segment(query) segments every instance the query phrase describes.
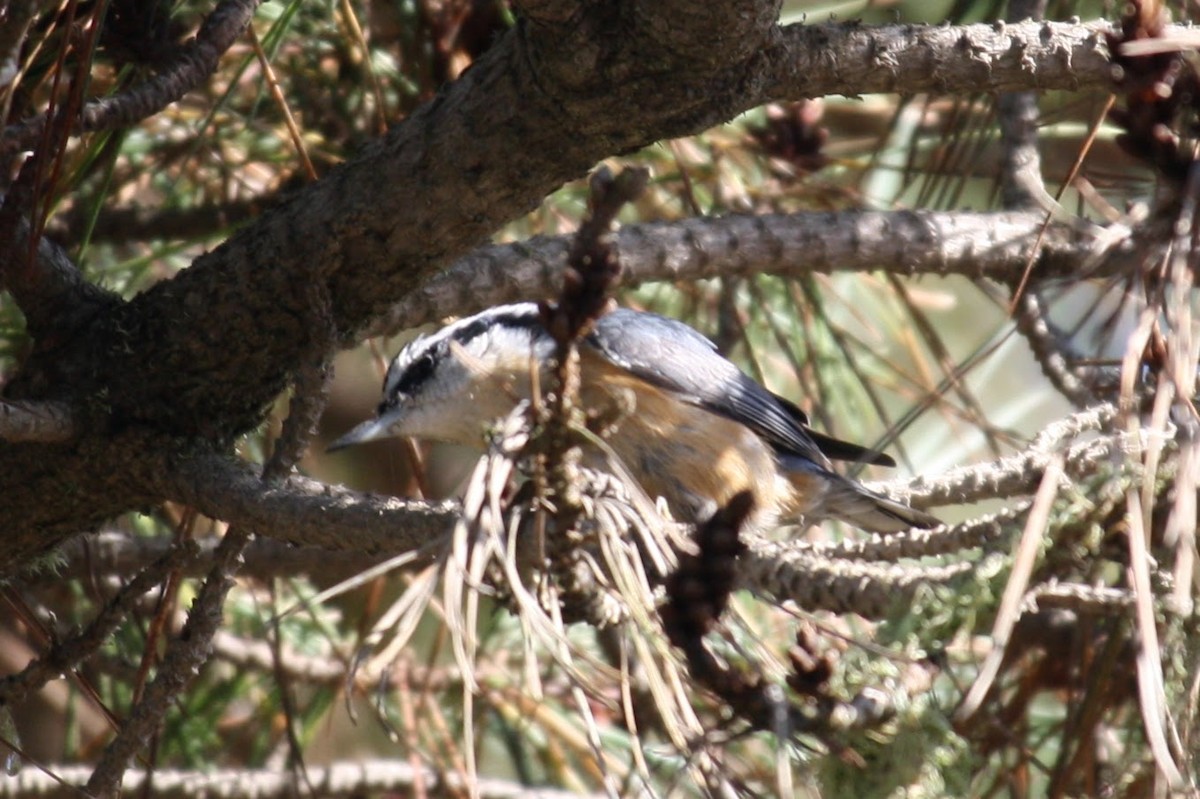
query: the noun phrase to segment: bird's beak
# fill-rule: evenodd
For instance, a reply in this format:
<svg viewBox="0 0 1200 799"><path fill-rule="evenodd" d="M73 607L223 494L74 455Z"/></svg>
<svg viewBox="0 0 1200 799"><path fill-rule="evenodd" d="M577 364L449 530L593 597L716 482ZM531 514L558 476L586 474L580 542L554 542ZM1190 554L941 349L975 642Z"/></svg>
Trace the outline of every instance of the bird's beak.
<svg viewBox="0 0 1200 799"><path fill-rule="evenodd" d="M353 445L390 436L390 426L389 421L383 418L374 418L360 424L344 435L333 442L327 447L326 452L332 452Z"/></svg>

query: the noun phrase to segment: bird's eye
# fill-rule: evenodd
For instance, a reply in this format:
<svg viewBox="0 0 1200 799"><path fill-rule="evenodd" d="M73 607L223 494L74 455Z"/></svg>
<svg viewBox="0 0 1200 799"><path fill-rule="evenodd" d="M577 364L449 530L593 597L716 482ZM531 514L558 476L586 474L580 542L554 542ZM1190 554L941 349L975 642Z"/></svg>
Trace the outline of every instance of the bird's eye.
<svg viewBox="0 0 1200 799"><path fill-rule="evenodd" d="M432 374L434 366L434 359L431 353L425 353L411 366L410 371L412 384L416 385L421 383L428 379Z"/></svg>
<svg viewBox="0 0 1200 799"><path fill-rule="evenodd" d="M396 392L404 394L411 394L420 389L421 385L431 378L434 370L435 359L432 353L426 352L410 364L405 370L395 387Z"/></svg>

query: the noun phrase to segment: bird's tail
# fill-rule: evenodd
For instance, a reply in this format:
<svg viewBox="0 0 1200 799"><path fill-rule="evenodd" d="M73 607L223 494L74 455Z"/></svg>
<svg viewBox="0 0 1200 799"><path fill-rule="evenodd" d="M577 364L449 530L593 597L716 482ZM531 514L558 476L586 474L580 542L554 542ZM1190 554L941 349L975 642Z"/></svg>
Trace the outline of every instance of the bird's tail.
<svg viewBox="0 0 1200 799"><path fill-rule="evenodd" d="M865 531L879 533L891 533L900 532L913 528L931 529L941 524L940 520L928 513L913 508L870 491L860 484L832 473L825 496L825 515L844 521Z"/></svg>
<svg viewBox="0 0 1200 799"><path fill-rule="evenodd" d="M913 528L931 529L942 523L934 516L872 492L857 482L807 462L788 463L799 459L784 458L785 471L797 492L797 512L809 521L830 518L838 519L868 532L889 533L901 532Z"/></svg>

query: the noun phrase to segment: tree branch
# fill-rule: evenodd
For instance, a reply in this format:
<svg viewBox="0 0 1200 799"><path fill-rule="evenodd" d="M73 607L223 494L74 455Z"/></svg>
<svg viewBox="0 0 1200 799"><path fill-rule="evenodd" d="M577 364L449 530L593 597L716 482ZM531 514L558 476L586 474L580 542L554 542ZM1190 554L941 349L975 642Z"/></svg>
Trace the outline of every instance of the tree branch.
<svg viewBox="0 0 1200 799"><path fill-rule="evenodd" d="M1040 199L1046 196L1042 175L1037 126L1039 119L1038 97L1034 91L1004 92L996 100L998 122L1001 136L1002 158L1000 177L1001 181L1001 198L1003 207L1011 210L1040 208ZM1025 20L1042 20L1047 0L1009 0L1007 18L1010 23Z"/></svg>
<svg viewBox="0 0 1200 799"><path fill-rule="evenodd" d="M217 795L231 799L287 799L311 787L320 797L349 797L393 793L408 794L419 781L429 791L451 795L465 794L469 788L459 774L428 769L417 772L408 762L381 760L360 760L352 763L338 763L325 767L307 767L305 782L298 782L294 774L285 770L209 769L190 771L155 769L152 773L133 771L126 773L119 787L124 795L140 795L152 784L153 795L162 799L195 799ZM51 765L43 772L27 766L20 774L0 779L0 797L43 797L47 799L76 799L87 782L90 770L87 766ZM479 778L472 785L480 799L579 799L583 794L530 787L501 780Z"/></svg>
<svg viewBox="0 0 1200 799"><path fill-rule="evenodd" d="M72 135L130 126L160 111L198 86L215 72L220 58L243 32L249 23L260 0L222 0L221 4L208 15L194 39L180 47L171 64L157 71L152 78L112 96L94 99L86 103L72 127ZM49 120L45 113L8 126L0 135L0 155L34 147Z"/></svg>
<svg viewBox="0 0 1200 799"><path fill-rule="evenodd" d="M1104 20L1085 23L1027 21L1015 24L995 23L958 26L889 25L866 26L849 23L788 26L782 29L781 42L767 54L767 74L760 94L750 99L749 107L773 100L798 99L837 94L852 96L879 92L917 93L954 93L1009 92L1036 89L1078 89L1085 86L1106 87L1112 80L1110 58L1104 36L1114 27Z"/></svg>
<svg viewBox="0 0 1200 799"><path fill-rule="evenodd" d="M1016 497L1033 493L1040 483L1046 467L1056 456L1064 459L1064 475L1069 478L1083 478L1095 473L1097 466L1119 453L1127 457L1143 448L1143 436L1157 435L1154 431L1144 430L1134 434L1112 429L1111 425L1116 415L1115 405L1103 404L1086 409L1047 427L1033 444L1024 451L995 461L956 468L937 476L917 476L902 490L896 491L893 484L876 484L869 486L892 496L903 497L917 507L972 503L987 499ZM1058 446L1067 439L1092 431L1104 431L1104 435L1085 438L1063 449Z"/></svg>
<svg viewBox="0 0 1200 799"><path fill-rule="evenodd" d="M774 542L752 537L738 562L738 575L740 586L768 596L778 603L790 601L809 611L826 610L836 613L857 613L869 618L883 618L902 606L911 602L914 592L927 585L953 582L974 569L974 564L966 561L943 565L923 566L834 560L815 557L809 553L794 551L784 542Z"/></svg>
<svg viewBox="0 0 1200 799"><path fill-rule="evenodd" d="M135 603L146 593L162 583L169 572L192 560L196 553L196 546L186 543L178 546L171 546L141 571L111 599L82 632L54 645L20 672L0 679L0 707L16 705L23 701L27 694L40 688L48 681L59 678L65 673L73 670L107 641Z"/></svg>
<svg viewBox="0 0 1200 799"><path fill-rule="evenodd" d="M439 538L452 528L457 518L457 502L426 502L363 494L295 475L275 485L264 485L249 466L217 455L191 458L180 465L161 489L165 496L188 505L213 518L248 527L260 535L298 544L371 554L396 554L411 551Z"/></svg>
<svg viewBox="0 0 1200 799"><path fill-rule="evenodd" d="M90 796L109 797L120 794L123 775L129 762L161 724L169 705L192 683L207 657L212 637L223 622L223 601L233 583L233 575L245 541L242 536L227 534L217 549L212 568L191 607L183 630L178 638L172 640L155 676L133 706L115 738L109 743L86 784L86 791Z"/></svg>
<svg viewBox="0 0 1200 799"><path fill-rule="evenodd" d="M104 579L127 580L130 575L147 566L170 549L174 543L169 536L150 537L134 536L120 531L109 531L74 539L59 549L63 564L52 572L23 575L22 582L33 585L59 580ZM259 581L304 575L335 581L359 573L398 552L372 554L352 548L336 549L314 546L293 545L284 540L286 530L269 530L264 537L251 542L244 552L241 574ZM218 538L205 538L197 541L198 554L180 567L182 573L191 577L203 576L210 568Z"/></svg>
<svg viewBox="0 0 1200 799"><path fill-rule="evenodd" d="M1013 317L1016 328L1026 340L1043 374L1060 393L1077 407L1086 407L1097 399L1094 387L1088 385L1085 379L1085 373L1073 366L1069 359L1073 355L1070 343L1054 328L1046 313L1039 290L1043 282L1039 280L1037 286L1026 286L1016 298Z"/></svg>
<svg viewBox="0 0 1200 799"><path fill-rule="evenodd" d="M982 213L919 211L847 211L839 212L694 218L677 222L623 226L616 236L626 286L651 281L685 281L712 277L769 274L792 277L822 272L881 270L900 275L959 275L1002 282L1018 279L1029 265L1031 243L1044 228L1045 215L1037 212ZM408 294L369 330L376 335L436 321L452 314L468 314L499 303L541 298L558 292L572 237L537 237L521 243L481 247ZM1047 230L1033 266L1043 279L1077 276L1096 256L1069 228L1054 226ZM1120 269L1124 261L1119 243L1104 261L1105 271Z"/></svg>

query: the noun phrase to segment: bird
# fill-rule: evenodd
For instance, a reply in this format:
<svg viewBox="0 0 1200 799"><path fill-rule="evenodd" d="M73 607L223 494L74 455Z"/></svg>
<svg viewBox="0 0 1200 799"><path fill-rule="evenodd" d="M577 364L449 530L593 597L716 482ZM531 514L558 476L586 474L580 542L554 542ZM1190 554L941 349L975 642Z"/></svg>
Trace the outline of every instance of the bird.
<svg viewBox="0 0 1200 799"><path fill-rule="evenodd" d="M653 313L618 306L598 318L579 342L581 397L587 407L623 402L632 407L606 441L649 497L662 497L675 520L697 524L707 520L739 492L749 489L754 499L753 528L766 529L781 523L812 523L832 517L869 532L886 533L938 526L938 518L880 495L833 470L831 459L895 466L890 456L815 431L801 407L758 384L722 355L714 343L685 323ZM382 438L402 436L483 447L487 429L532 395L532 366L537 365L544 386L557 346L545 328L536 302L499 305L453 322L404 346L389 364L376 414L329 445L329 451Z"/></svg>

